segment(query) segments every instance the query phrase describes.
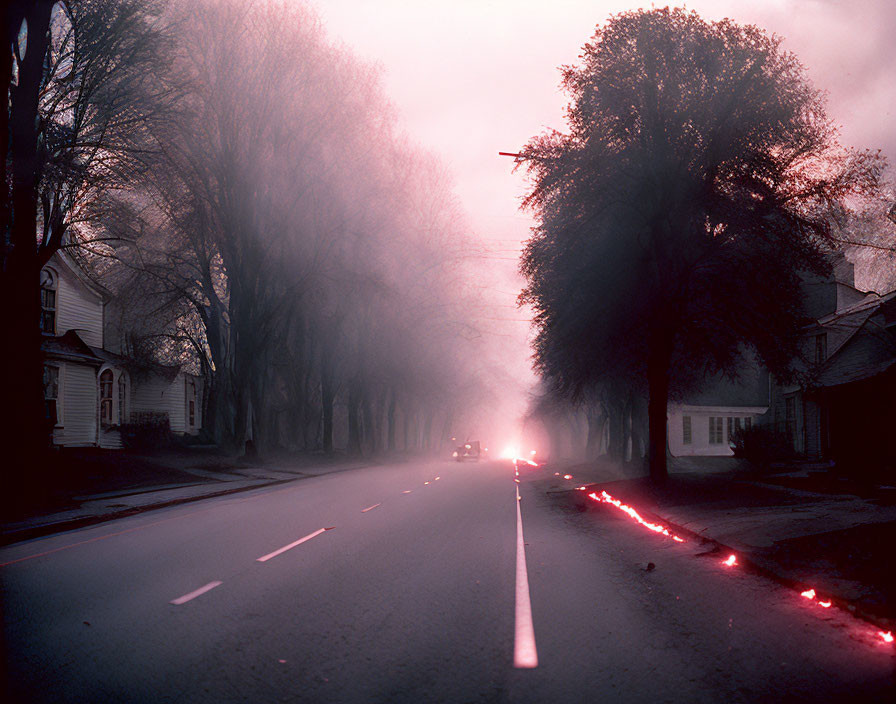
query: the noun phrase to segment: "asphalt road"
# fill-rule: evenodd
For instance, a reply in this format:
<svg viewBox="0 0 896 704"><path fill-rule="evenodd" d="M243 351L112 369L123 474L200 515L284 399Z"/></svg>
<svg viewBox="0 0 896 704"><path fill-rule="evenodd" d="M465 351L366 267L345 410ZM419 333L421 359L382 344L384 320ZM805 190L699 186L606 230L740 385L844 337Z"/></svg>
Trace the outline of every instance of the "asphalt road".
<svg viewBox="0 0 896 704"><path fill-rule="evenodd" d="M4 548L0 560L9 702L647 702L894 701L894 646L881 643L870 626L834 609L822 610L766 580L727 568L697 544L679 544L646 531L610 507L582 514L546 491L548 471L527 469L517 486L510 463L439 463L386 466L333 474L274 488L180 506ZM519 592L517 581L517 487L519 494L538 667L514 668Z"/></svg>

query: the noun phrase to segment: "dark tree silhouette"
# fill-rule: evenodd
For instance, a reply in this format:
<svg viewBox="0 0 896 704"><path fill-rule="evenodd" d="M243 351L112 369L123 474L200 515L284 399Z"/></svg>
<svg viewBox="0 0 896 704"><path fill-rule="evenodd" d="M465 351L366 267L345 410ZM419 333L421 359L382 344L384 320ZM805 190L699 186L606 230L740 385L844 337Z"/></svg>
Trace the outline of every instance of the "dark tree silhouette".
<svg viewBox="0 0 896 704"><path fill-rule="evenodd" d="M623 13L609 19L584 48L579 65L563 69L563 86L570 94L567 133L553 132L532 139L520 155L534 181L525 203L539 219L522 257L521 270L529 283L519 298L536 310L535 362L539 371L563 393L577 395L611 377L648 392L650 476L659 483L666 479L666 410L670 394L696 383L708 372L735 375L743 354L751 347L774 373L786 373L801 317L800 271L824 272L830 246L830 209L848 207L850 199L876 189L882 163L877 155L840 148L836 129L825 115L823 95L809 84L795 55L784 51L779 38L729 20L706 22L693 12L666 9Z"/></svg>
<svg viewBox="0 0 896 704"><path fill-rule="evenodd" d="M141 162L145 116L164 107L167 88L154 74L164 63L167 30L160 17L163 0L12 0L3 10L2 72L8 107L0 120L3 172L0 207L3 237L0 247L0 294L2 298L4 334L15 343L1 346L0 367L10 419L3 424L12 466L30 463L48 441L43 416L41 386L42 373L39 290L39 270L59 248L76 245L72 229L99 216L96 207L105 191L122 186Z"/></svg>

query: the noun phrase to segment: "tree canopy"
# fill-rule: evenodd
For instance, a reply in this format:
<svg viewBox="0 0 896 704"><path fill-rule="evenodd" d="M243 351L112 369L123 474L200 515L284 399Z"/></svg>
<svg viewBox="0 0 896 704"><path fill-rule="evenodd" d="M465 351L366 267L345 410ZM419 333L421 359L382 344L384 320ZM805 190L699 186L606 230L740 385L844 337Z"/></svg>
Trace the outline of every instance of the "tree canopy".
<svg viewBox="0 0 896 704"><path fill-rule="evenodd" d="M735 376L744 353L752 348L770 369L786 373L801 320L800 272L825 273L831 247L830 214L833 207L843 208L876 188L881 166L878 155L841 148L836 129L825 113L824 95L810 84L798 59L783 48L781 38L728 20L708 22L692 12L669 8L625 13L611 17L584 47L580 64L563 68L563 86L570 95L566 132L553 131L532 139L520 155L534 182L525 203L539 219L520 262L527 284L519 299L536 309L535 364L560 392L575 395L609 378L622 379L649 393L650 473L657 481L665 478L665 418L669 394L685 390L713 371Z"/></svg>

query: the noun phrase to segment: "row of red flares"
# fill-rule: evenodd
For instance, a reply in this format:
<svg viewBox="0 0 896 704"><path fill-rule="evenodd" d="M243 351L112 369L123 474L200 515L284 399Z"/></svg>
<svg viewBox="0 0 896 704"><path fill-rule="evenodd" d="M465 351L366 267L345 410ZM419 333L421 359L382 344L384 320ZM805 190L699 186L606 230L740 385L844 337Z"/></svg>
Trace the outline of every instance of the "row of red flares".
<svg viewBox="0 0 896 704"><path fill-rule="evenodd" d="M589 493L588 497L600 503L606 503L614 506L638 523L651 531L669 537L676 542L682 543L686 541L668 530L665 526L645 520L634 508L613 497L605 491L601 491L600 496L595 492ZM814 588L803 591L800 595L807 600L815 602L818 606L826 609L832 607L833 601L819 598ZM876 635L886 643L893 643L895 638L892 632L879 630ZM739 564L735 554L731 554L721 563L727 567L733 567ZM578 487L579 490L586 490L586 487ZM565 479L570 479L570 475L565 475Z"/></svg>

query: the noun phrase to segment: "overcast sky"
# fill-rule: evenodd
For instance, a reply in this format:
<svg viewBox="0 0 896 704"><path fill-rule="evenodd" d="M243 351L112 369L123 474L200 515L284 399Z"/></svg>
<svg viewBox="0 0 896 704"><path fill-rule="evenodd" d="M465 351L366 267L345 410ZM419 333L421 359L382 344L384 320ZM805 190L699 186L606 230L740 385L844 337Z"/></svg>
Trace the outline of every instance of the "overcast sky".
<svg viewBox="0 0 896 704"><path fill-rule="evenodd" d="M517 207L526 185L522 174L511 175L512 159L497 156L498 151L516 151L530 138L548 128L563 129L564 95L558 90L560 65L576 62L581 46L592 36L595 26L616 12L644 7L645 3L605 0L448 0L312 0L333 38L351 47L358 57L382 65L384 87L398 109L405 130L414 140L438 155L451 169L476 237L488 244L494 259L488 273L507 318L525 318L508 306L521 283L515 276L514 253L528 236L531 219ZM879 149L896 161L896 126L893 122L893 108L896 103L896 0L706 0L686 3L709 20L727 16L742 23L755 23L786 38L785 47L799 55L815 85L829 91L829 114L841 125L845 144ZM526 323L507 323L518 328L520 348L507 359L508 367L524 376Z"/></svg>

